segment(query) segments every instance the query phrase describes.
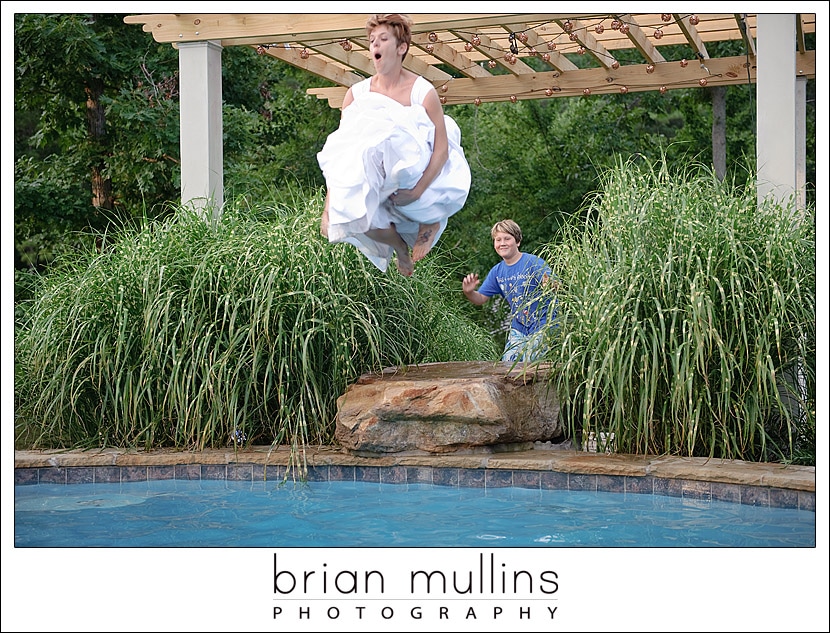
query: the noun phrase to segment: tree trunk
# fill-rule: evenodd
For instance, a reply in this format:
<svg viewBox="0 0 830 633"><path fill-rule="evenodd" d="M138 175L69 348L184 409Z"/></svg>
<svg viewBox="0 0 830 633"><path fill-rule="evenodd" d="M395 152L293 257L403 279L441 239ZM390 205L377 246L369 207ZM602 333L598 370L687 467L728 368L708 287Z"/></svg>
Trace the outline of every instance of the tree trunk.
<svg viewBox="0 0 830 633"><path fill-rule="evenodd" d="M716 86L711 88L713 117L712 128L712 149L714 170L719 180L724 180L726 169L726 106L725 102L726 90L725 86Z"/></svg>
<svg viewBox="0 0 830 633"><path fill-rule="evenodd" d="M91 143L94 149L91 167L91 182L92 204L95 208L113 209L112 181L104 176L108 143L106 133L105 113L100 98L103 93L103 84L101 80L96 79L89 82L84 88L87 96L86 107L88 127Z"/></svg>

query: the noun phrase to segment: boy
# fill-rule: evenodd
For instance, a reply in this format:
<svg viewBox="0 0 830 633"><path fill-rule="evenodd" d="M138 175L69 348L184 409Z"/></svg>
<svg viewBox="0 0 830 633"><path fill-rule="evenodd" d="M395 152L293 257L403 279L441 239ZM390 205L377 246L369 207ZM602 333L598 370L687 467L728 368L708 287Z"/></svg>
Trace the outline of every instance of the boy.
<svg viewBox="0 0 830 633"><path fill-rule="evenodd" d="M462 289L466 298L475 305L484 305L491 296L500 295L509 302L511 317L511 324L502 358L503 362L534 361L544 352L539 346L539 337L533 336L542 329L548 319L549 301L541 300L542 287L551 278L551 269L541 257L519 251L522 239L522 231L516 222L506 219L495 224L491 230L494 248L503 259L490 270L480 288L476 290L480 280L478 274L472 273L465 276L462 282ZM555 318L555 310L550 317Z"/></svg>

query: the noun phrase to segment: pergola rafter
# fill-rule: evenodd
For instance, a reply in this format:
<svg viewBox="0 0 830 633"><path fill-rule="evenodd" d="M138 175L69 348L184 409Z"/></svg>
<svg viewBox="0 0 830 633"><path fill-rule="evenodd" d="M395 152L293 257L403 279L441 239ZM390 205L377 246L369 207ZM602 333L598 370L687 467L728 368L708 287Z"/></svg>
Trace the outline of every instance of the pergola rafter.
<svg viewBox="0 0 830 633"><path fill-rule="evenodd" d="M442 99L446 105L627 92L738 84L755 80L756 59L755 42L757 14L537 14L413 14L413 42L405 66L430 80L441 92ZM217 40L223 47L246 45L330 81L336 85L308 91L338 108L348 87L373 73L364 26L366 15L356 14L150 14L126 17L126 23L139 24L158 41L172 43ZM815 14L797 14L798 76L815 78L815 51L805 50L803 34L815 32ZM745 56L711 59L706 43L740 40L746 52ZM618 51L637 50L640 61L621 62ZM669 59L663 52L670 45L681 50ZM685 62L705 60L708 72Z"/></svg>

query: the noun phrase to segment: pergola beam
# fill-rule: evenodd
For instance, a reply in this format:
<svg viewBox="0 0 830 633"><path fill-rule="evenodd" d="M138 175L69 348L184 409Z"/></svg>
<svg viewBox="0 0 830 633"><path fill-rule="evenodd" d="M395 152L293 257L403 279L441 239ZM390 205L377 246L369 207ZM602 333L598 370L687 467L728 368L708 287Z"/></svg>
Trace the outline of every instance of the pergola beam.
<svg viewBox="0 0 830 633"><path fill-rule="evenodd" d="M655 65L652 72L648 73L648 65L624 66L610 72L605 69L583 69L576 73L559 73L555 71L518 75L503 75L476 79L454 78L440 94L446 105L473 103L478 99L482 103L504 101L512 95L518 100L584 96L587 88L591 95L608 94L619 94L624 86L626 93L653 91L663 87L669 90L756 83L757 77L757 64L747 67L744 55L735 57L708 59L705 68L693 63L683 66L678 62L669 62ZM346 90L342 87L308 89L308 93L327 100L333 109L341 107ZM814 78L816 65L815 50L798 57L796 72L799 77Z"/></svg>

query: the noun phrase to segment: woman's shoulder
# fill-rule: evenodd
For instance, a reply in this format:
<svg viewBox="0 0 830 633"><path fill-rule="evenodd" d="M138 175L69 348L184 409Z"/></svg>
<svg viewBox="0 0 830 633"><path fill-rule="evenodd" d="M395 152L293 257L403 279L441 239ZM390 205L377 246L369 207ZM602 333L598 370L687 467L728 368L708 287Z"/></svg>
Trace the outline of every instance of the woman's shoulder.
<svg viewBox="0 0 830 633"><path fill-rule="evenodd" d="M350 87L353 97L357 97L366 94L370 91L370 87L371 77L362 80L354 84Z"/></svg>
<svg viewBox="0 0 830 633"><path fill-rule="evenodd" d="M410 95L410 100L412 104L423 104L423 102L426 97L434 88L433 84L423 77L419 75L416 78L413 84Z"/></svg>

